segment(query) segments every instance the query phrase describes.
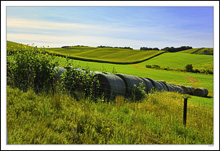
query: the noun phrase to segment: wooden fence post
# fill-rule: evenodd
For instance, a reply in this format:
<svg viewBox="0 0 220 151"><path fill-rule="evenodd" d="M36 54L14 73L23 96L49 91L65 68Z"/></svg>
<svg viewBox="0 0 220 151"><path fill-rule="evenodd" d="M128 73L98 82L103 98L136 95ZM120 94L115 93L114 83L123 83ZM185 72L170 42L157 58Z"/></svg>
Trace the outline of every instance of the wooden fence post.
<svg viewBox="0 0 220 151"><path fill-rule="evenodd" d="M187 98L184 98L184 104L183 117L183 122L184 126L186 126L186 122L187 114Z"/></svg>

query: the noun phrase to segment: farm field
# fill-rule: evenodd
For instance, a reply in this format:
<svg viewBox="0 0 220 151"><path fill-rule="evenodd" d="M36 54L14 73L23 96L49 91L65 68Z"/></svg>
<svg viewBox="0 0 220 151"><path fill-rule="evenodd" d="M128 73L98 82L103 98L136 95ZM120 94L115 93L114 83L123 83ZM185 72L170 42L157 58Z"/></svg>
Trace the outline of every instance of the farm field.
<svg viewBox="0 0 220 151"><path fill-rule="evenodd" d="M195 49L190 49L182 51L176 52L179 53L183 53L198 54L213 55L213 48L193 48ZM206 53L203 51L208 51Z"/></svg>
<svg viewBox="0 0 220 151"><path fill-rule="evenodd" d="M116 63L130 63L145 60L149 58L159 54L164 53L164 51L145 51L135 50L116 48L105 48L85 47L71 47L69 48L46 48L46 51L50 53L57 54L70 57L74 57L76 59L87 59L95 61L102 61Z"/></svg>
<svg viewBox="0 0 220 151"><path fill-rule="evenodd" d="M111 102L104 102L102 98L98 99L97 103L93 102L90 97L86 98L83 94L79 94L79 101L68 94L62 93L58 91L54 94L42 93L36 94L31 88L26 92L7 86L7 116L9 139L8 137L9 144L213 144L213 75L174 71L159 70L146 68L145 66L149 61L159 58L157 64L165 61L159 57L171 57L169 53L165 53L140 63L126 65L75 60L66 58L59 56L52 56L47 53L42 54L34 55L34 58L42 57L40 61L49 64L59 63L56 66L64 67L69 65L83 69L88 69L92 71L100 71L112 73L120 73L137 76L151 78L155 80L163 80L168 83L181 84L196 87L204 87L208 89L209 93L207 97L200 97L170 92L155 92L147 95L144 99L139 102L135 102L119 97ZM183 101L183 97L188 97L188 106L187 127L184 127L182 123ZM19 54L19 49L32 49L32 47L26 46L16 46L16 44L9 42L7 46L12 52ZM7 61L13 62L15 56L11 55L7 57ZM193 54L183 54L187 56L196 59ZM187 60L182 60L182 64L188 64ZM208 63L203 63L200 67L206 67ZM206 58L207 62L211 62L214 60ZM178 69L181 65L175 65ZM43 60L48 58L49 62ZM195 55L199 57L205 55ZM30 56L20 56L25 58ZM166 64L172 64L170 61ZM199 64L199 60L195 63Z"/></svg>
<svg viewBox="0 0 220 151"><path fill-rule="evenodd" d="M139 64L144 65L158 65L161 67L177 68L181 68L184 69L187 64L192 64L193 68L198 69L208 69L213 70L213 56L211 55L200 55L184 53L163 53L165 54L161 54L161 55L146 61L145 61Z"/></svg>

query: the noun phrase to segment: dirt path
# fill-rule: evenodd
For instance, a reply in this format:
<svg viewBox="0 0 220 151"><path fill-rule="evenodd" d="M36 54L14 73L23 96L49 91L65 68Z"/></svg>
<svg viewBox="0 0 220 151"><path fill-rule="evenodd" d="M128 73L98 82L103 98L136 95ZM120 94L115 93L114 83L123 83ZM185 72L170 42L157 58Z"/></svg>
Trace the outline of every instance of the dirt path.
<svg viewBox="0 0 220 151"><path fill-rule="evenodd" d="M189 81L189 83L198 83L200 82L196 79L192 77L184 75L179 75L182 76L188 79Z"/></svg>

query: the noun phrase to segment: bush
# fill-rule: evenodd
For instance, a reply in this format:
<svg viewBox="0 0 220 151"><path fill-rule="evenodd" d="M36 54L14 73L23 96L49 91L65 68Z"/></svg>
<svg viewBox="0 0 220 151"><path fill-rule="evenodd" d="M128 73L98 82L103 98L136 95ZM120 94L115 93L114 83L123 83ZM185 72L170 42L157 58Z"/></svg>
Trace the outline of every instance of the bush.
<svg viewBox="0 0 220 151"><path fill-rule="evenodd" d="M146 68L151 68L151 65L146 65Z"/></svg>
<svg viewBox="0 0 220 151"><path fill-rule="evenodd" d="M158 65L152 65L152 68L159 69L160 69L160 66Z"/></svg>
<svg viewBox="0 0 220 151"><path fill-rule="evenodd" d="M17 54L14 54L14 59L12 62L8 62L7 67L8 79L8 84L9 84L18 88L24 91L26 91L31 88L37 93L44 90L49 91L49 89L53 88L53 86L55 83L55 76L56 72L54 69L57 63L50 63L51 58L46 55L48 55L43 49L39 50L36 48L24 47L23 49L19 49Z"/></svg>
<svg viewBox="0 0 220 151"><path fill-rule="evenodd" d="M193 72L193 68L192 64L189 64L185 66L186 71L189 72Z"/></svg>
<svg viewBox="0 0 220 151"><path fill-rule="evenodd" d="M84 93L85 97L88 97L93 95L93 86L95 82L99 83L98 82L96 78L89 74L91 72L87 70L77 71L76 68L70 68L60 76L62 77L60 82L61 90L69 93L78 100L79 99L77 95L77 93ZM97 85L98 88L98 83Z"/></svg>

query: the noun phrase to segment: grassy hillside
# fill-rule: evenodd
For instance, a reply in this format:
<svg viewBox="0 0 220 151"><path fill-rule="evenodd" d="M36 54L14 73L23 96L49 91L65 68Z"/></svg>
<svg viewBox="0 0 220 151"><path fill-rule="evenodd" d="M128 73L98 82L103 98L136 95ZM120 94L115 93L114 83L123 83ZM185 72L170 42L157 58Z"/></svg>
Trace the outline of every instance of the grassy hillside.
<svg viewBox="0 0 220 151"><path fill-rule="evenodd" d="M13 89L7 86L7 119L8 141L9 144L213 144L213 109L196 106L188 102L187 126L185 128L182 123L183 103L183 95L177 93L165 92L156 93L149 95L144 101L137 103L133 103L118 97L115 102L107 103L100 100L96 103L82 97L78 102L68 95L56 93L55 95L36 94L31 90L25 93L17 89Z"/></svg>
<svg viewBox="0 0 220 151"><path fill-rule="evenodd" d="M195 49L190 49L182 51L176 52L179 53L187 53L194 54L209 55L213 55L213 48L193 48Z"/></svg>
<svg viewBox="0 0 220 151"><path fill-rule="evenodd" d="M42 50L27 46L8 43L7 50L10 49L13 53L7 56L7 62L9 59L12 63L8 63L8 72L12 79L14 74L9 73L15 73L17 78L22 79L21 84L25 86L26 82L32 81L26 93L8 86L16 81L9 80L7 88L7 118L8 144L213 144L213 75L200 74L172 71L149 69L143 63L125 65L74 60L56 56L49 55ZM96 103L92 101L91 94L85 99L85 92L81 91L77 93L77 100L69 94L59 90L59 86L56 86L53 94L42 91L36 95L31 86L36 82L36 87L42 79L46 79L49 71L51 71L51 76L54 71L54 66L69 66L71 65L80 68L89 68L94 71L102 71L122 73L132 75L151 78L155 80L164 80L168 83L191 85L195 87L203 86L207 88L209 92L208 97L199 97L171 92L156 92L146 95L141 101L137 102L121 97L117 97L109 102L105 102L102 98L98 98ZM187 118L187 126L183 127L183 98L188 97ZM33 81L33 76L29 75L27 79L24 78L29 72L31 68L32 74L40 72L38 79ZM44 82L46 85L51 84L50 78ZM13 72L13 70L18 71L26 71L26 74L18 72ZM16 57L18 60L13 64ZM60 63L55 65L54 62ZM20 67L15 69L16 66Z"/></svg>
<svg viewBox="0 0 220 151"><path fill-rule="evenodd" d="M161 55L146 61L141 63L143 65L158 65L162 67L179 68L186 68L184 67L188 64L192 64L194 68L199 69L208 69L213 70L213 56L211 55L197 55L185 53L165 53Z"/></svg>
<svg viewBox="0 0 220 151"><path fill-rule="evenodd" d="M50 53L57 54L65 56L72 57L76 59L85 59L89 60L102 61L120 63L130 63L145 60L161 53L164 53L164 51L147 51L133 50L117 48L104 48L86 47L72 47L68 48L47 48L46 51Z"/></svg>
<svg viewBox="0 0 220 151"><path fill-rule="evenodd" d="M80 68L90 68L90 70L95 71L101 71L112 72L123 73L125 74L151 78L157 80L164 80L169 83L181 84L186 85L190 85L196 87L202 86L208 89L209 93L209 96L213 96L213 75L198 74L172 71L159 70L151 69L145 67L146 64L149 64L150 61L155 61L151 64L156 64L162 66L160 67L172 66L170 67L180 68L184 68L185 64L187 64L192 63L194 67L198 67L205 68L206 65L208 68L212 68L213 63L213 59L212 56L200 55L187 54L177 53L166 53L161 55L144 62L136 64L125 65L106 63L92 62L86 61L82 61L71 59L68 61L74 66L76 66ZM58 62L60 67L61 66L66 66L68 65L66 59L62 57L56 57L50 61L54 62ZM8 42L7 50L8 49L9 49L13 46L15 50L16 52L18 48L19 47L14 47L19 44ZM211 105L212 105L213 98L208 98ZM201 63L201 60L207 60L207 62L205 63ZM7 57L8 60L12 58L13 57ZM169 59L165 58L167 57L171 59ZM175 58L179 58L180 62L179 60Z"/></svg>

